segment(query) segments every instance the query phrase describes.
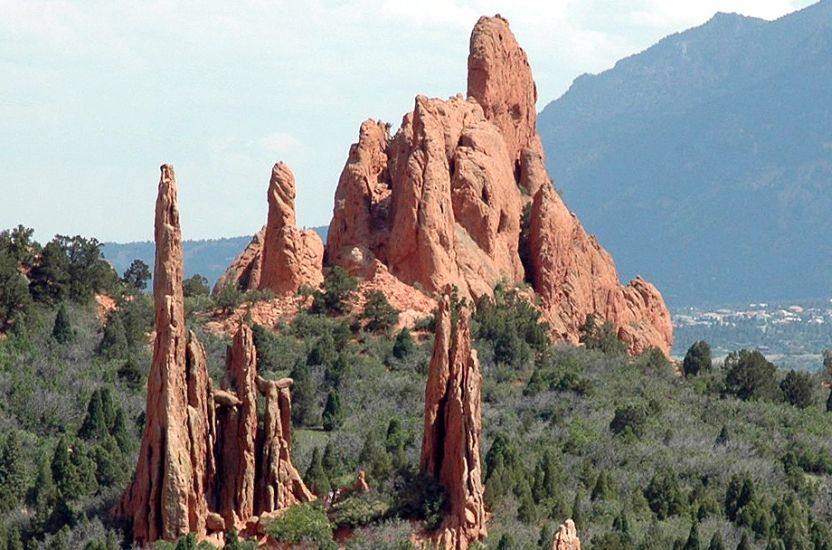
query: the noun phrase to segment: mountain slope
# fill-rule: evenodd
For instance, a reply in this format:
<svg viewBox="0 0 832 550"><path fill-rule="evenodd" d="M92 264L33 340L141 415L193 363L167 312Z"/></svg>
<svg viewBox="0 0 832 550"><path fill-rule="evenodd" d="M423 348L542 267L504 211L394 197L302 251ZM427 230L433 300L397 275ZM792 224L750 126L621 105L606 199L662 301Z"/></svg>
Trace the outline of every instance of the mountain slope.
<svg viewBox="0 0 832 550"><path fill-rule="evenodd" d="M621 61L601 75L579 77L567 93L544 109L538 122L550 170L569 205L617 259L623 278L639 272L654 281L672 305L826 296L832 284L832 182L832 3L827 0L773 22L720 13L703 26L667 37L644 52Z"/></svg>

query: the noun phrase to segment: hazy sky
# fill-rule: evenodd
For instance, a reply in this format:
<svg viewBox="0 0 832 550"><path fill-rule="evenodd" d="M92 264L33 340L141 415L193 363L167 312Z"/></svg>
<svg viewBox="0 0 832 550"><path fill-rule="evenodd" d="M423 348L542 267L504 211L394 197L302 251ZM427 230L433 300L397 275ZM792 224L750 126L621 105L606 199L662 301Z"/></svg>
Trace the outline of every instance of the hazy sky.
<svg viewBox="0 0 832 550"><path fill-rule="evenodd" d="M329 224L336 182L361 122L371 117L398 124L418 93L442 98L465 91L469 32L480 15L504 14L529 56L539 92L539 109L562 94L577 75L609 69L618 59L642 51L664 36L703 23L719 10L772 19L811 4L813 0L549 0L522 2L413 0L184 2L95 0L71 1L0 0L0 229L22 223L37 229L36 237L45 242L55 233L92 235L102 240L147 240L152 238L153 207L161 162L174 163L178 180L184 237L203 238L252 234L266 221L266 187L273 162L286 160L298 178L298 223L309 226Z"/></svg>

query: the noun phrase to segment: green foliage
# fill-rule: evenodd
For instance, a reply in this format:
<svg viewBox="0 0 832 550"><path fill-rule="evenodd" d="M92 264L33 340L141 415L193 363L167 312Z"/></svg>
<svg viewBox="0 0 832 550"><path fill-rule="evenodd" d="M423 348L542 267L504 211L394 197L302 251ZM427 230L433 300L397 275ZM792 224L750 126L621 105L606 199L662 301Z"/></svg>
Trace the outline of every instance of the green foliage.
<svg viewBox="0 0 832 550"><path fill-rule="evenodd" d="M314 382L311 376L308 365L304 362L300 361L295 364L290 375L294 382L292 393L293 404L292 411L293 422L298 425L305 426L310 426L317 425L319 420L318 411L320 411L317 400L317 396Z"/></svg>
<svg viewBox="0 0 832 550"><path fill-rule="evenodd" d="M6 436L0 448L0 513L7 512L16 508L24 495L26 482L24 458L17 432L12 429Z"/></svg>
<svg viewBox="0 0 832 550"><path fill-rule="evenodd" d="M648 418L647 410L643 405L634 403L628 403L615 409L614 416L609 426L610 429L614 434L626 437L638 437L643 435L645 426Z"/></svg>
<svg viewBox="0 0 832 550"><path fill-rule="evenodd" d="M541 321L539 311L528 302L527 298L519 294L516 290L505 291L499 285L495 290L493 299L485 296L478 302L474 318L475 324L474 337L488 342L493 346L495 361L517 369L522 368L531 358L533 353L543 353L549 347L548 325Z"/></svg>
<svg viewBox="0 0 832 550"><path fill-rule="evenodd" d="M0 250L0 332L5 332L23 319L31 306L30 296L26 279L19 271L17 259L5 250Z"/></svg>
<svg viewBox="0 0 832 550"><path fill-rule="evenodd" d="M342 409L340 398L336 391L332 391L328 394L322 415L322 422L324 430L329 431L337 430L343 424L344 418L344 413Z"/></svg>
<svg viewBox="0 0 832 550"><path fill-rule="evenodd" d="M392 353L394 357L401 360L404 359L411 354L416 346L410 331L406 326L397 335L392 349Z"/></svg>
<svg viewBox="0 0 832 550"><path fill-rule="evenodd" d="M223 285L215 297L215 302L218 307L225 312L231 312L242 302L244 295L234 282L229 282Z"/></svg>
<svg viewBox="0 0 832 550"><path fill-rule="evenodd" d="M283 543L296 544L304 542L311 542L322 544L332 541L332 528L327 517L319 503L318 502L299 504L289 508L277 519L267 522L265 526L265 531L276 540Z"/></svg>
<svg viewBox="0 0 832 550"><path fill-rule="evenodd" d="M122 282L128 287L137 290L144 290L151 278L151 274L149 266L146 263L139 259L134 259L122 276Z"/></svg>
<svg viewBox="0 0 832 550"><path fill-rule="evenodd" d="M695 376L702 372L709 371L712 367L711 350L709 345L705 340L700 340L693 343L688 349L683 361L683 371L686 376Z"/></svg>
<svg viewBox="0 0 832 550"><path fill-rule="evenodd" d="M372 332L388 333L397 324L399 317L399 313L389 302L383 292L375 290L368 293L367 298L362 317L367 322L366 328Z"/></svg>
<svg viewBox="0 0 832 550"><path fill-rule="evenodd" d="M686 542L684 546L683 550L700 550L700 544L698 526L698 522L694 521L691 526L689 534Z"/></svg>
<svg viewBox="0 0 832 550"><path fill-rule="evenodd" d="M389 503L378 496L371 493L364 494L353 494L342 500L336 500L331 509L329 515L332 524L337 528L345 527L352 528L363 526L382 520L389 514L391 507Z"/></svg>
<svg viewBox="0 0 832 550"><path fill-rule="evenodd" d="M65 303L61 302L56 315L52 331L52 336L59 344L65 344L73 340L75 334L72 328L66 308Z"/></svg>
<svg viewBox="0 0 832 550"><path fill-rule="evenodd" d="M605 320L602 324L598 324L594 315L588 314L584 322L579 328L579 340L588 349L598 350L605 354L616 355L621 355L626 353L626 345L618 339L616 328L614 324L609 320Z"/></svg>
<svg viewBox="0 0 832 550"><path fill-rule="evenodd" d="M71 237L58 235L45 246L39 260L30 272L30 292L36 301L55 304L67 298L81 303L89 301L95 293L104 292L114 294L118 283L118 277L110 265L101 255L101 244L95 239L86 239L80 236Z"/></svg>
<svg viewBox="0 0 832 550"><path fill-rule="evenodd" d="M128 356L129 348L125 327L120 314L113 312L108 317L107 323L104 328L102 339L98 347L98 353L108 359L122 359Z"/></svg>
<svg viewBox="0 0 832 550"><path fill-rule="evenodd" d="M390 457L385 447L374 430L372 430L367 433L360 453L358 459L359 465L363 468L376 480L380 481L385 479L392 471L393 465Z"/></svg>
<svg viewBox="0 0 832 550"><path fill-rule="evenodd" d="M183 292L185 297L188 298L205 297L210 295L210 290L207 278L199 274L195 274L183 281Z"/></svg>
<svg viewBox="0 0 832 550"><path fill-rule="evenodd" d="M783 394L784 399L790 404L799 408L806 408L812 405L814 401L814 383L810 374L805 372L799 372L790 370L780 384L780 388Z"/></svg>
<svg viewBox="0 0 832 550"><path fill-rule="evenodd" d="M317 314L327 313L337 315L347 314L351 306L354 292L358 286L358 280L352 277L341 266L336 266L329 269L320 288L313 293L314 298L311 311Z"/></svg>
<svg viewBox="0 0 832 550"><path fill-rule="evenodd" d="M777 400L780 396L780 391L776 379L776 366L768 361L759 351L749 351L744 349L737 352L731 352L725 359L724 366L726 373L726 379L725 384L727 392L743 400Z"/></svg>
<svg viewBox="0 0 832 550"><path fill-rule="evenodd" d="M317 496L322 497L326 497L332 489L327 475L323 468L320 450L317 447L313 449L311 461L304 475L304 481Z"/></svg>
<svg viewBox="0 0 832 550"><path fill-rule="evenodd" d="M685 499L680 487L677 476L674 471L662 471L654 474L648 485L644 490L644 495L650 508L659 520L684 513L686 506Z"/></svg>
<svg viewBox="0 0 832 550"><path fill-rule="evenodd" d="M125 361L122 366L118 369L117 374L118 378L123 381L128 388L135 391L142 387L144 379L144 373L138 364L137 360L131 355Z"/></svg>
<svg viewBox="0 0 832 550"><path fill-rule="evenodd" d="M748 532L744 530L742 534L741 538L736 550L751 550L753 549Z"/></svg>
<svg viewBox="0 0 832 550"><path fill-rule="evenodd" d="M724 545L722 535L720 531L716 531L713 535L711 539L707 550L726 550Z"/></svg>

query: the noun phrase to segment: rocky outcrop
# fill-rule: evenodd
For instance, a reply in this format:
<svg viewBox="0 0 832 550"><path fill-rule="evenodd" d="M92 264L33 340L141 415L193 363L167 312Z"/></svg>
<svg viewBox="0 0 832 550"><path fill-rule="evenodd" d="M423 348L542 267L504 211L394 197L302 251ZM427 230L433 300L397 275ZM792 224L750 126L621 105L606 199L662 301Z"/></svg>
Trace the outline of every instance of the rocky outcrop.
<svg viewBox="0 0 832 550"><path fill-rule="evenodd" d="M214 286L213 291L215 295L229 283L235 284L239 290L268 289L279 295L292 294L303 286L317 287L323 280L324 245L315 230L299 230L296 226L295 208L296 188L294 175L285 163L279 162L273 168L267 195L269 205L267 223L230 265Z"/></svg>
<svg viewBox="0 0 832 550"><path fill-rule="evenodd" d="M256 504L257 513L262 514L281 510L298 503L307 502L315 499L314 495L305 485L300 475L291 463L291 395L290 390L293 383L292 379L286 378L276 381L269 381L257 376L256 381L258 389L265 397L265 415L263 421L263 432L261 438L259 481L257 485Z"/></svg>
<svg viewBox="0 0 832 550"><path fill-rule="evenodd" d="M439 546L447 549L466 550L472 543L485 538L487 515L485 510L480 455L481 418L481 378L477 353L472 349L469 314L466 310L460 311L458 321L452 324L450 298L446 296L440 301L436 322L436 331L433 352L429 369L425 400L424 429L420 462L421 471L436 480L445 488L448 498L448 507L441 526L434 535L434 542Z"/></svg>
<svg viewBox="0 0 832 550"><path fill-rule="evenodd" d="M475 99L483 108L486 118L497 126L505 139L510 158L515 163L519 160L522 150L528 148L542 154L542 145L536 131L536 109L537 91L526 54L516 41L507 20L498 15L494 17L480 17L471 34L469 49L467 91L468 96Z"/></svg>
<svg viewBox="0 0 832 550"><path fill-rule="evenodd" d="M221 385L226 392L231 393L237 401L217 409L218 434L218 461L219 485L218 508L227 525L241 525L254 514L255 472L255 444L258 420L257 416L256 353L252 331L247 325L241 325L233 338L233 342L227 351L226 373Z"/></svg>
<svg viewBox="0 0 832 550"><path fill-rule="evenodd" d="M264 227L256 233L244 250L234 259L225 272L216 282L213 289L213 294L218 294L227 284L232 284L242 291L259 288L262 266L262 256L265 233Z"/></svg>
<svg viewBox="0 0 832 550"><path fill-rule="evenodd" d="M535 290L540 296L545 315L553 330L562 339L577 343L579 328L590 314L613 322L617 328L619 338L627 344L631 353L640 353L650 346L656 346L669 356L672 339L671 319L660 293L650 283L638 278L626 286L621 286L612 258L601 248L596 239L586 233L575 216L566 207L553 187L547 182L539 187L531 209L528 248L531 267L531 279Z"/></svg>
<svg viewBox="0 0 832 550"><path fill-rule="evenodd" d="M295 216L295 177L286 164L279 162L273 168L268 193L268 219L265 231L262 265L259 288L269 289L278 294L293 293L305 285L315 288L323 281L323 267L324 247L319 236L312 230L297 230Z"/></svg>
<svg viewBox="0 0 832 550"><path fill-rule="evenodd" d="M574 521L571 519L567 519L565 523L561 524L555 535L552 547L552 550L581 550L581 544Z"/></svg>
<svg viewBox="0 0 832 550"><path fill-rule="evenodd" d="M390 139L383 124L370 120L362 124L358 143L353 145L339 182L328 240L328 261L368 278L380 263L393 277L428 294L441 292L446 286L456 286L461 296L473 298L491 294L497 282L516 284L530 280L541 299L541 308L557 339L578 342L579 327L590 314L613 323L633 354L654 345L669 355L672 339L669 313L660 294L652 285L638 278L626 287L620 284L613 260L583 228L555 193L545 169L542 149L536 130L536 89L525 52L518 45L505 19L498 16L480 18L471 35L468 65L468 99L459 96L444 100L417 96L414 110L404 116L400 130Z"/></svg>
<svg viewBox="0 0 832 550"><path fill-rule="evenodd" d="M161 538L172 540L190 532L205 535L208 504L207 496L211 493L215 469L212 450L214 441L213 400L204 351L194 335L186 330L182 284L182 247L175 177L172 165L162 165L156 205L155 230L156 252L154 281L155 317L156 333L148 382L145 425L135 476L116 508L116 514L131 520L134 539L142 545Z"/></svg>
<svg viewBox="0 0 832 550"><path fill-rule="evenodd" d="M134 541L143 546L158 539L173 540L193 532L201 539L209 533L247 525L255 513L279 511L295 503L314 499L291 463L291 379L270 382L256 375L257 362L252 330L241 324L227 353L226 375L220 389L213 389L203 348L192 332L187 332L184 313L182 247L175 179L172 166L164 165L157 199L155 227L156 255L154 282L155 330L153 358L148 378L145 427L134 478L114 510L115 515L131 521ZM263 429L258 429L257 390L266 395L266 411Z"/></svg>

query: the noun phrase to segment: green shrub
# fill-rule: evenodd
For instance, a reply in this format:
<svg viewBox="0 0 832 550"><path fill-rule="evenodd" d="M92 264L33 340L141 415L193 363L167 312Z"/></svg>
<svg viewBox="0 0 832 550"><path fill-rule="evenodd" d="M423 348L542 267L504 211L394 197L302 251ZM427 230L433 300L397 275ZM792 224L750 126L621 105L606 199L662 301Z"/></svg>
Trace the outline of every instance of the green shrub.
<svg viewBox="0 0 832 550"><path fill-rule="evenodd" d="M616 328L614 324L608 320L599 325L594 315L588 314L584 322L579 328L579 340L588 349L593 349L609 355L622 355L627 352L626 345L618 339Z"/></svg>
<svg viewBox="0 0 832 550"><path fill-rule="evenodd" d="M311 503L298 504L287 509L279 518L266 522L265 532L279 542L291 544L298 544L304 542L311 542L322 544L332 541L332 527L320 503L316 501Z"/></svg>
<svg viewBox="0 0 832 550"><path fill-rule="evenodd" d="M415 348L415 343L410 331L405 326L397 335L392 349L392 353L395 358L402 360L412 353Z"/></svg>
<svg viewBox="0 0 832 550"><path fill-rule="evenodd" d="M609 427L612 432L617 435L628 436L639 436L643 435L648 416L645 407L639 404L630 403L615 409L614 417L610 423Z"/></svg>
<svg viewBox="0 0 832 550"><path fill-rule="evenodd" d="M341 266L335 266L327 271L324 281L321 285L320 289L315 291L311 311L317 314L330 313L328 314L342 315L348 313L352 303L354 292L358 286L358 280L352 277Z"/></svg>
<svg viewBox="0 0 832 550"><path fill-rule="evenodd" d="M333 524L337 528L345 527L352 528L363 526L382 520L387 516L391 509L390 504L379 496L368 493L351 495L344 499L335 502L330 511L330 518Z"/></svg>
<svg viewBox="0 0 832 550"><path fill-rule="evenodd" d="M802 409L811 406L814 401L814 383L810 374L805 372L799 372L790 370L780 384L780 388L786 401L792 405Z"/></svg>
<svg viewBox="0 0 832 550"><path fill-rule="evenodd" d="M183 293L186 298L204 297L210 295L210 290L207 279L203 276L199 274L195 274L189 278L188 278L183 281Z"/></svg>
<svg viewBox="0 0 832 550"><path fill-rule="evenodd" d="M397 324L399 317L399 312L389 302L383 292L375 290L368 293L367 298L362 317L367 323L366 328L372 332L380 332L387 333Z"/></svg>
<svg viewBox="0 0 832 550"><path fill-rule="evenodd" d="M776 366L768 361L759 351L749 351L744 349L737 352L731 352L725 360L726 380L726 391L743 400L778 400L781 394L776 379Z"/></svg>
<svg viewBox="0 0 832 550"><path fill-rule="evenodd" d="M59 344L65 344L73 340L75 333L71 325L64 301L59 306L54 322L52 332L52 336Z"/></svg>
<svg viewBox="0 0 832 550"><path fill-rule="evenodd" d="M322 415L322 422L324 430L329 431L337 430L343 424L344 418L344 414L338 392L332 391L328 394Z"/></svg>
<svg viewBox="0 0 832 550"><path fill-rule="evenodd" d="M644 491L644 495L650 508L659 520L684 513L686 507L684 497L680 488L676 474L671 470L665 470L654 474Z"/></svg>

